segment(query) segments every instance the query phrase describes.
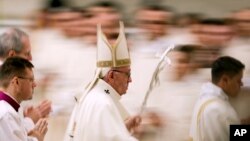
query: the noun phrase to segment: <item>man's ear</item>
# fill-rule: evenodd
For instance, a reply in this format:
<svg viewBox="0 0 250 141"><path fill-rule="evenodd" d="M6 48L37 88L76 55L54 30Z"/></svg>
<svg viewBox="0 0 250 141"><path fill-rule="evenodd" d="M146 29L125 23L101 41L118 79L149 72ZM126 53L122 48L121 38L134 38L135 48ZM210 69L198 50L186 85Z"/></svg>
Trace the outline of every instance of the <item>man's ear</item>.
<svg viewBox="0 0 250 141"><path fill-rule="evenodd" d="M18 78L19 77L14 76L16 77L12 78L13 79L9 82L12 84L18 84L19 83Z"/></svg>
<svg viewBox="0 0 250 141"><path fill-rule="evenodd" d="M11 57L16 56L16 52L14 50L10 50L8 53L8 57Z"/></svg>
<svg viewBox="0 0 250 141"><path fill-rule="evenodd" d="M109 71L108 74L108 78L114 79L113 78L113 71Z"/></svg>
<svg viewBox="0 0 250 141"><path fill-rule="evenodd" d="M225 84L227 84L229 80L229 76L224 74L223 74L221 78L222 82Z"/></svg>

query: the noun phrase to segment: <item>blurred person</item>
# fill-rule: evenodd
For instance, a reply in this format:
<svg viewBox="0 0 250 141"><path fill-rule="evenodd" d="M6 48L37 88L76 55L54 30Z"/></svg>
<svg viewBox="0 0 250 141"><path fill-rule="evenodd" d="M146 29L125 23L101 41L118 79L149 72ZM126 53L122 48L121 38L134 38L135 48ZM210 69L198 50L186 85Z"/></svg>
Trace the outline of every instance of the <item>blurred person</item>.
<svg viewBox="0 0 250 141"><path fill-rule="evenodd" d="M36 21L37 25L36 25L39 29L42 28L44 29L49 28L51 29L48 32L53 29L59 30L65 34L65 36L68 36L69 38L83 36L85 33L85 20L86 12L84 8L79 6L75 7L73 7L69 6L70 2L67 0L47 0L44 5L46 6L38 12L36 16Z"/></svg>
<svg viewBox="0 0 250 141"><path fill-rule="evenodd" d="M232 17L235 22L235 26L236 26L237 33L239 36L240 37L244 38L244 37L249 39L250 34L249 21L250 17L249 19L250 8L244 8L242 9L241 9L232 13L231 17L231 19Z"/></svg>
<svg viewBox="0 0 250 141"><path fill-rule="evenodd" d="M241 61L246 65L245 72L245 76L249 78L250 74L250 65L248 59L249 61L249 55L250 49L249 45L250 41L250 8L244 8L246 9L241 9L232 13L230 17L232 18L234 27L236 31L236 33L233 39L228 48L223 52L225 55L229 55L240 60Z"/></svg>
<svg viewBox="0 0 250 141"><path fill-rule="evenodd" d="M86 11L82 8L77 8L64 7L60 8L48 8L45 10L43 12L44 27L50 28L54 28L63 32L69 37L75 37L80 36L80 37L87 33L84 31L86 30L85 25L85 19Z"/></svg>
<svg viewBox="0 0 250 141"><path fill-rule="evenodd" d="M239 60L243 63L245 64L244 77L243 81L244 85L237 98L233 98L229 99L231 104L235 109L241 120L242 119L246 120L250 117L249 104L250 98L249 94L250 90L250 65L249 60L250 46L249 48L250 40L250 13L250 9L248 8L243 8L245 9L240 9L232 13L231 12L230 18L232 18L234 27L236 32L234 37L227 48L223 51L223 55L227 55L235 58Z"/></svg>
<svg viewBox="0 0 250 141"><path fill-rule="evenodd" d="M11 28L7 30L7 31L0 35L0 61L2 62L8 58L14 56L18 56L31 61L32 59L31 51L31 47L29 39L29 37L26 33L19 29L15 28ZM27 106L24 112L26 127L28 130L32 128L37 121L41 118L47 117L49 114L51 110L51 102L47 100L43 100L37 107L31 106Z"/></svg>
<svg viewBox="0 0 250 141"><path fill-rule="evenodd" d="M48 7L44 15L46 22L45 27L41 27L32 31L31 34L31 42L35 47L33 50L33 61L36 65L35 73L38 81L37 93L39 93L52 101L52 112L49 121L49 130L46 136L45 140L51 141L52 140L63 140L63 136L65 133L70 114L74 106L75 102L73 95L78 92L78 90L88 83L95 68L94 64L95 60L95 46L87 43L84 38L85 34L85 23L86 19L85 14L85 9L77 9L69 7ZM76 32L75 30L80 30Z"/></svg>
<svg viewBox="0 0 250 141"><path fill-rule="evenodd" d="M124 31L124 26L121 21L119 36L115 44L111 44L104 34L101 29L101 25L98 25L97 34L98 39L97 44L97 68L96 72L95 77L91 83L87 87L82 94L76 97L77 102L71 117L68 128L67 133L65 137L65 141L73 140L74 141L101 141L99 140L106 141L115 140L138 141L130 133L130 131L137 127L140 122L140 117L138 116L130 117L126 110L119 101L120 97L125 94L128 88L128 84L133 81L130 75L131 71L130 66L130 61L128 49Z"/></svg>
<svg viewBox="0 0 250 141"><path fill-rule="evenodd" d="M226 19L210 18L204 18L206 19L201 19L198 24L195 28L199 28L194 32L194 38L195 44L199 44L203 47L197 50L197 58L196 58L200 63L200 67L203 68L210 68L212 62L216 59L222 54L222 50L226 48L230 42L233 37L234 33L234 31L231 24L231 21Z"/></svg>
<svg viewBox="0 0 250 141"><path fill-rule="evenodd" d="M85 44L82 38L84 35L84 28L84 20L85 22L84 15L84 10L76 9L68 7L50 7L45 10L44 17L46 23L44 24L45 26L35 30L31 32L32 36L31 40L35 47L33 51L34 61L37 65L36 72L39 74L38 79L41 79L40 83L43 83L38 89L43 93L47 93L47 91L51 91L50 87L53 87L58 90L58 87L53 84L58 79L56 78L61 77L61 73L64 73L70 71L72 67L70 62L76 59L74 56L79 57L84 51ZM83 71L79 68L81 70L75 69L75 74L79 74L78 72ZM55 52L56 56L50 54ZM66 78L69 75L64 74ZM45 60L46 57L49 61ZM65 62L62 64L59 62ZM73 75L71 76L78 77Z"/></svg>
<svg viewBox="0 0 250 141"><path fill-rule="evenodd" d="M184 141L188 140L189 130L193 108L198 95L197 89L200 84L200 81L196 79L190 71L193 70L193 61L194 51L197 45L190 45L186 44L176 46L168 55L171 61L172 61L171 66L166 66L160 75L160 82L159 86L154 88L148 99L147 104L147 109L142 118L142 123L139 129L140 134L139 135L141 141L163 141L167 140L178 141Z"/></svg>
<svg viewBox="0 0 250 141"><path fill-rule="evenodd" d="M182 28L189 27L187 26L192 26L193 24L197 24L202 17L203 15L200 13L180 13L182 14L177 14L174 19L175 26Z"/></svg>
<svg viewBox="0 0 250 141"><path fill-rule="evenodd" d="M147 53L149 53L153 55L162 53L166 47L172 43L173 43L172 37L170 35L169 31L170 31L173 15L173 11L171 8L162 6L163 5L144 5L137 9L135 16L136 23L135 24L137 29L138 29L137 33L135 33L135 37L132 35L131 39L132 41L131 51L137 51Z"/></svg>
<svg viewBox="0 0 250 141"><path fill-rule="evenodd" d="M191 27L192 38L193 44L197 44L200 45L200 48L196 49L195 57L195 61L198 67L199 67L198 72L201 79L204 80L204 79L208 80L212 79L209 77L210 69L211 65L214 60L223 55L223 51L228 47L234 35L234 29L232 26L232 22L230 19L222 18L214 18L204 17L199 20L199 22Z"/></svg>
<svg viewBox="0 0 250 141"><path fill-rule="evenodd" d="M171 35L169 35L169 29L171 25L173 15L173 11L171 8L160 5L141 5L136 11L134 17L135 21L135 25L133 33L129 34L130 47L131 53L131 59L134 62L131 64L131 68L135 74L132 74L133 79L133 83L131 83L126 95L122 97L122 101L128 110L133 113L137 113L146 91L158 61L159 57L163 52L166 48L173 44ZM145 67L146 66L148 67L142 73L141 68ZM136 99L134 93L136 93Z"/></svg>
<svg viewBox="0 0 250 141"><path fill-rule="evenodd" d="M177 45L174 50L169 53L169 58L170 58L172 63L170 67L171 68L165 67L165 70L161 73L166 73L166 74L162 79L162 81L181 81L189 78L188 76L193 73L193 70L195 73L195 63L196 49L200 48L200 46L199 45L191 44L185 44L181 45Z"/></svg>
<svg viewBox="0 0 250 141"><path fill-rule="evenodd" d="M152 77L154 71L160 56L166 48L173 44L172 39L169 33L170 23L172 22L173 12L171 8L160 5L141 5L136 11L134 16L135 24L134 33L131 33L129 36L131 54L131 58L132 62L131 67L134 73L132 75L133 79L133 83L131 83L128 89L127 94L122 97L121 102L123 103L130 113L137 114L139 111L142 102ZM142 70L146 65L147 69Z"/></svg>
<svg viewBox="0 0 250 141"><path fill-rule="evenodd" d="M91 6L89 6L77 9L65 6L57 7L48 7L44 14L45 26L35 30L32 33L32 41L36 48L33 50L34 62L37 64L36 71L39 75L37 80L45 80L38 84L38 92L44 95L53 102L53 111L49 120L49 130L45 139L48 140L63 140L63 136L65 132L69 117L75 103L74 95L86 85L91 79L95 69L96 55L96 25L100 20L105 26L103 29L107 34L107 38L115 40L117 36L111 36L107 33L111 32L118 36L119 31L113 30L117 28L118 18L114 24L113 18L116 12L96 13L91 11ZM88 38L93 35L95 40L93 43L92 38ZM112 26L116 24L116 28Z"/></svg>
<svg viewBox="0 0 250 141"><path fill-rule="evenodd" d="M110 1L101 1L90 4L89 6L87 6L86 10L91 17L89 18L87 22L88 28L88 35L85 36L85 40L91 43L92 44L96 44L96 26L98 23L102 24L102 28L104 33L109 40L113 38L114 42L119 33L119 24L116 24L120 21L118 20L122 20L122 10L121 6L117 3Z"/></svg>
<svg viewBox="0 0 250 141"><path fill-rule="evenodd" d="M172 21L173 23L173 18L175 14L173 9L166 6L155 4L153 5L143 5L136 10L135 15L135 26L133 33L130 34L130 38L131 44L130 48L131 52L131 59L134 61L131 67L135 75L132 74L133 78L133 82L130 86L126 95L122 97L122 101L125 105L128 110L133 113L137 113L140 106L144 97L148 87L156 66L160 56L168 47L173 46L177 46L181 44L185 44L189 42L184 41L182 37L180 38L172 33L173 28ZM140 69L146 66L148 68L143 71ZM138 95L134 96L134 94L135 93Z"/></svg>
<svg viewBox="0 0 250 141"><path fill-rule="evenodd" d="M174 28L172 32L174 34L180 38L184 38L186 42L184 43L186 44L190 44L194 43L192 35L192 29L194 29L193 27L197 25L204 15L200 13L179 13L181 14L176 14L174 18L174 23L173 28Z"/></svg>
<svg viewBox="0 0 250 141"><path fill-rule="evenodd" d="M9 140L14 141L20 140L25 141L43 141L45 135L47 131L47 123L46 119L39 119L34 128L28 131L25 126L26 126L24 122L23 113L18 113L18 110L20 110L20 103L23 101L32 99L33 92L36 85L34 79L34 75L32 70L33 66L28 60L18 57L10 57L5 60L0 69L0 85L1 89L0 94L0 126L1 140L5 140L5 141Z"/></svg>
<svg viewBox="0 0 250 141"><path fill-rule="evenodd" d="M243 85L242 80L243 75L243 71L245 67L241 62L231 57L227 56L222 56L224 57L220 57L213 62L211 70L211 75L212 79L211 82L206 83L202 86L201 93L197 102L194 109L190 131L191 140L196 141L229 141L229 125L234 124L240 124L241 122L235 110L229 102L229 97L236 97L240 90Z"/></svg>

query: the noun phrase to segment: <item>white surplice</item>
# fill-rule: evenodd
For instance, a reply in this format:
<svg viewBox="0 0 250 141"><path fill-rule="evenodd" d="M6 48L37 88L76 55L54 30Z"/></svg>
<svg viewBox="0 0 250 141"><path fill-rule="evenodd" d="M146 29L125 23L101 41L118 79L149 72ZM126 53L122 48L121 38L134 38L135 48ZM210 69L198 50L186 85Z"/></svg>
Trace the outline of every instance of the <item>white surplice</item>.
<svg viewBox="0 0 250 141"><path fill-rule="evenodd" d="M26 131L30 131L31 130L35 127L35 123L33 121L30 117L24 117L24 124ZM22 115L23 115L24 110L22 109L24 108L20 107L18 112ZM0 66L4 63L2 62L4 61L0 60Z"/></svg>
<svg viewBox="0 0 250 141"><path fill-rule="evenodd" d="M31 137L27 135L27 131L23 115L21 115L17 112L15 110L10 104L5 101L1 100L3 101L0 101L0 141L36 141L38 140L34 137Z"/></svg>
<svg viewBox="0 0 250 141"><path fill-rule="evenodd" d="M203 85L199 99L196 104L193 115L192 120L191 126L190 133L191 140L196 141L229 141L229 128L231 124L240 124L240 121L237 114L229 102L228 97L223 91L222 89L215 85L209 82Z"/></svg>
<svg viewBox="0 0 250 141"><path fill-rule="evenodd" d="M91 91L87 95L84 100L79 102L72 113L76 113L71 118L70 124L74 119L75 124L74 129L72 133L72 137L69 136L68 131L66 134L65 141L70 141L68 140L75 141L137 141L129 132L124 124L124 120L129 117L128 113L124 108L119 101L120 100L120 96L110 85L103 81L104 80L99 79L97 83Z"/></svg>

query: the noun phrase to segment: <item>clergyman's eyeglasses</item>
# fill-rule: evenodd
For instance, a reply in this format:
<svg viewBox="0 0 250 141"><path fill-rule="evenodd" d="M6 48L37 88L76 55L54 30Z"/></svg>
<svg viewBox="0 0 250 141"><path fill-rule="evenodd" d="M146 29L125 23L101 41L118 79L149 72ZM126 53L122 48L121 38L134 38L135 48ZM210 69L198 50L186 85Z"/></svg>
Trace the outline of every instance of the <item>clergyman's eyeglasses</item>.
<svg viewBox="0 0 250 141"><path fill-rule="evenodd" d="M34 78L30 78L26 77L18 76L18 78L28 80L33 83L35 81Z"/></svg>
<svg viewBox="0 0 250 141"><path fill-rule="evenodd" d="M129 79L131 77L131 73L129 72L125 72L118 70L112 70L112 71L121 73L125 74Z"/></svg>

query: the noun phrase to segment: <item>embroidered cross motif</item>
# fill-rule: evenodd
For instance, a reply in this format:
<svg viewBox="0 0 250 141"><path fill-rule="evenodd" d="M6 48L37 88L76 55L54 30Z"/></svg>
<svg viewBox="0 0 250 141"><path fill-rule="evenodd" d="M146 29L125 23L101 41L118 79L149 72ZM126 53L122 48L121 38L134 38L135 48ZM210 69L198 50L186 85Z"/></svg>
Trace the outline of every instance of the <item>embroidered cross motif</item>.
<svg viewBox="0 0 250 141"><path fill-rule="evenodd" d="M109 90L107 89L105 90L104 90L106 94L110 94Z"/></svg>

